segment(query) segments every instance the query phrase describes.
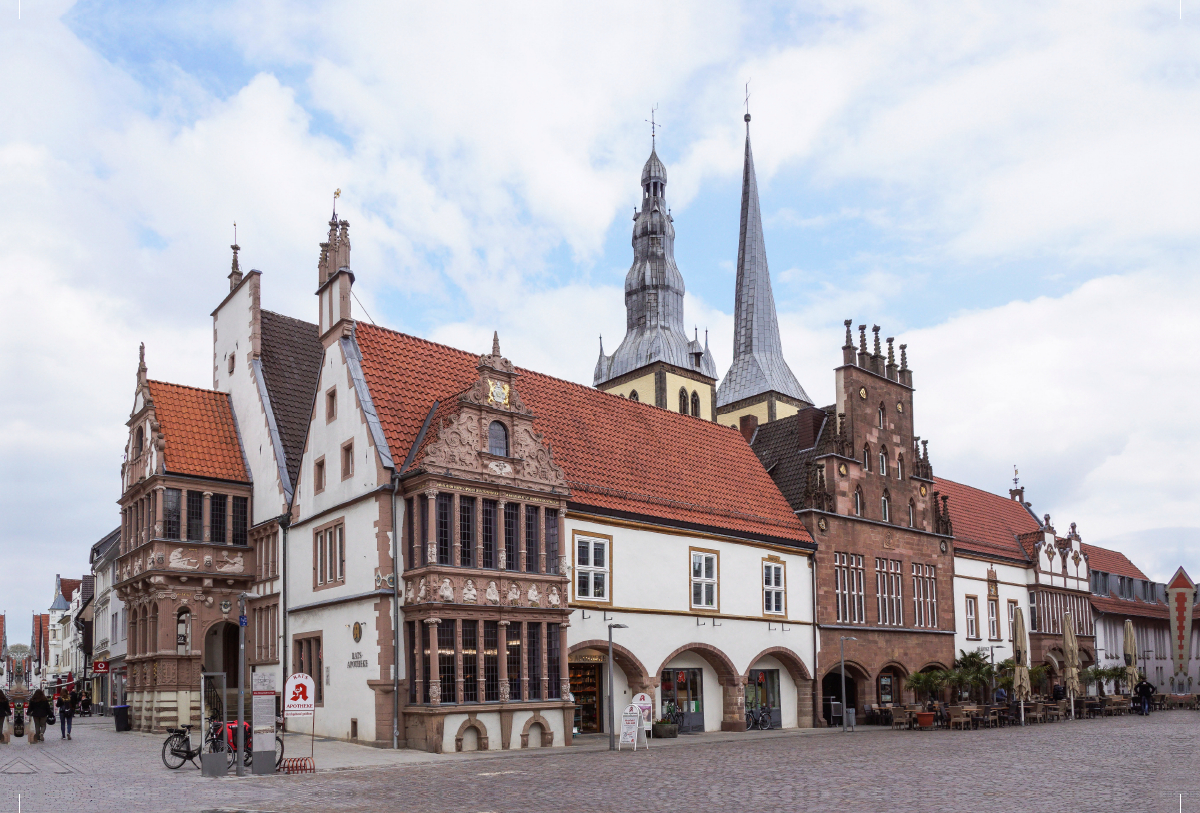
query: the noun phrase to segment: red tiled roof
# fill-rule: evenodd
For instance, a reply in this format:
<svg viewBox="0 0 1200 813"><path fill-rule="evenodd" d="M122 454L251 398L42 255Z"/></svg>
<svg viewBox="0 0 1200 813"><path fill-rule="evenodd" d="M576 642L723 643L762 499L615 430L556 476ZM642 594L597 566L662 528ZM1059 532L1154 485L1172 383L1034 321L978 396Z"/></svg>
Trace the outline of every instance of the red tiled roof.
<svg viewBox="0 0 1200 813"><path fill-rule="evenodd" d="M1091 601L1093 608L1099 612L1120 616L1132 616L1164 619L1168 619L1168 611L1165 605L1157 603L1149 603L1139 600L1125 600L1113 597L1093 595Z"/></svg>
<svg viewBox="0 0 1200 813"><path fill-rule="evenodd" d="M1148 580L1147 576L1128 559L1124 554L1117 551L1081 542L1082 551L1087 555L1089 569L1116 575L1143 580Z"/></svg>
<svg viewBox="0 0 1200 813"><path fill-rule="evenodd" d="M223 393L150 380L149 385L157 419L165 439L165 467L167 472L240 482L249 482L228 395Z"/></svg>
<svg viewBox="0 0 1200 813"><path fill-rule="evenodd" d="M935 478L934 490L950 497L948 505L954 532L956 548L988 555L995 555L1024 560L1028 558L1025 550L1018 541L1018 535L1036 532L1040 525L1022 505L1015 500L942 478Z"/></svg>
<svg viewBox="0 0 1200 813"><path fill-rule="evenodd" d="M82 582L80 579L76 579L60 578L60 589L63 596L69 603L72 600L73 594L80 586Z"/></svg>
<svg viewBox="0 0 1200 813"><path fill-rule="evenodd" d="M521 370L515 386L567 477L573 504L795 542L813 542L739 431L530 371ZM360 322L356 327L364 375L392 454L399 465L408 454L434 401L442 401L428 432L437 432L438 418L458 410L457 396L477 380L479 356Z"/></svg>

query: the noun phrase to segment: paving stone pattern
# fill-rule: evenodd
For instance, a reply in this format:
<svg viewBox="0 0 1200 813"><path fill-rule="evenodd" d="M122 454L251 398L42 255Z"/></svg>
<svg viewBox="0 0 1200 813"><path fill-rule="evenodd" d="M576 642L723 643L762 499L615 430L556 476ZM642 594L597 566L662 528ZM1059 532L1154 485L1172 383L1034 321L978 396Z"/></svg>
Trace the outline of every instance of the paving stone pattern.
<svg viewBox="0 0 1200 813"><path fill-rule="evenodd" d="M503 754L454 755L324 771L314 775L210 779L189 766L171 772L160 763L160 737L114 733L110 720L79 720L73 741L60 740L58 730L48 731L47 742L33 747L22 740L0 747L0 811L17 811L17 794L21 792L23 813L246 810L278 813L384 811L581 811L795 811L1069 811L1073 813L1129 811L1178 811L1182 792L1184 812L1200 813L1200 763L1195 746L1200 713L1182 710L1130 717L973 732L899 732L865 728L848 735L822 730L692 738L638 752L608 753L602 741L575 748ZM336 743L340 751L378 762L387 752Z"/></svg>

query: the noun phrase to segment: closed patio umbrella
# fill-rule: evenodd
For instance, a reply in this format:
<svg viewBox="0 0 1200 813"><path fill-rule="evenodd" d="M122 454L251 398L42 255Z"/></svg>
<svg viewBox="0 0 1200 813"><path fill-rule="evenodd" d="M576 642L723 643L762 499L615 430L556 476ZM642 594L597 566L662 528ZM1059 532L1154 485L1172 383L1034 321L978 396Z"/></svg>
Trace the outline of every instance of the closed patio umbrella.
<svg viewBox="0 0 1200 813"><path fill-rule="evenodd" d="M1127 691L1131 693L1133 688L1138 682L1137 655L1136 638L1132 621L1127 619L1124 626L1124 641L1123 645L1125 668L1125 681Z"/></svg>
<svg viewBox="0 0 1200 813"><path fill-rule="evenodd" d="M1065 612L1062 617L1063 633L1063 648L1065 664L1064 673L1064 686L1070 698L1072 717L1074 717L1074 697L1080 693L1079 670L1080 664L1078 644L1074 629L1071 613Z"/></svg>
<svg viewBox="0 0 1200 813"><path fill-rule="evenodd" d="M1028 665L1026 665L1028 648L1028 642L1022 608L1017 607L1014 611L1013 628L1014 652L1014 672L1013 695L1014 700L1021 702L1021 721L1024 725L1024 702L1029 701L1032 696Z"/></svg>

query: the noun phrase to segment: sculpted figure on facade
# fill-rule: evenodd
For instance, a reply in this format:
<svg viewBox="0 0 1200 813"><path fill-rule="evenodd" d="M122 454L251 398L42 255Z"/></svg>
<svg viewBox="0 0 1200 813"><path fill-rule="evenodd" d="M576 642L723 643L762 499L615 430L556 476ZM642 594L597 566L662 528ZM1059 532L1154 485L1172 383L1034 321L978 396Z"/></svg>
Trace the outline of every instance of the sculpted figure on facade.
<svg viewBox="0 0 1200 813"><path fill-rule="evenodd" d="M527 599L530 607L540 607L540 600L541 596L536 583L530 585L530 587L527 593Z"/></svg>
<svg viewBox="0 0 1200 813"><path fill-rule="evenodd" d="M423 602L427 599L427 589L425 577L422 577L419 582L416 600L418 603Z"/></svg>
<svg viewBox="0 0 1200 813"><path fill-rule="evenodd" d="M239 573L243 572L244 566L244 559L241 552L231 559L228 554L223 552L222 555L222 561L218 563L216 568L219 572L230 573Z"/></svg>
<svg viewBox="0 0 1200 813"><path fill-rule="evenodd" d="M560 598L557 586L552 585L549 592L548 601L549 606L553 608L559 608L560 604Z"/></svg>
<svg viewBox="0 0 1200 813"><path fill-rule="evenodd" d="M415 597L412 580L408 580L406 583L405 592L405 603L410 604L414 603Z"/></svg>
<svg viewBox="0 0 1200 813"><path fill-rule="evenodd" d="M500 603L500 595L495 581L489 581L485 594L488 604L497 605Z"/></svg>
<svg viewBox="0 0 1200 813"><path fill-rule="evenodd" d="M463 603L474 604L477 602L477 592L472 579L467 579L462 592L462 599Z"/></svg>
<svg viewBox="0 0 1200 813"><path fill-rule="evenodd" d="M439 588L439 599L444 603L454 603L454 590L449 578L444 578Z"/></svg>
<svg viewBox="0 0 1200 813"><path fill-rule="evenodd" d="M507 600L510 605L516 606L520 606L521 589L519 583L515 582L511 582L507 594Z"/></svg>

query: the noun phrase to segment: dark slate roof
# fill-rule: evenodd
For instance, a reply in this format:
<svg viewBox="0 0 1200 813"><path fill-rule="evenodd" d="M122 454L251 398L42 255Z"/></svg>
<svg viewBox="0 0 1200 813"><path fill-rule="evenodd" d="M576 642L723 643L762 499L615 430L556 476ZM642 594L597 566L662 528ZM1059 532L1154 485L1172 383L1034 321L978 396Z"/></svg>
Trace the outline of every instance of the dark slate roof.
<svg viewBox="0 0 1200 813"><path fill-rule="evenodd" d="M90 562L95 563L104 557L119 541L122 528L118 527L104 536L92 546L90 557Z"/></svg>
<svg viewBox="0 0 1200 813"><path fill-rule="evenodd" d="M297 479L323 356L318 325L262 309L261 314L261 360L264 379L284 451L286 468L293 488Z"/></svg>
<svg viewBox="0 0 1200 813"><path fill-rule="evenodd" d="M832 438L836 420L836 406L830 406L822 409L805 409L797 415L760 425L753 437L751 447L791 506L796 510L803 504L808 469L816 457L832 451ZM819 417L821 411L825 413L824 426L816 426L813 417Z"/></svg>

